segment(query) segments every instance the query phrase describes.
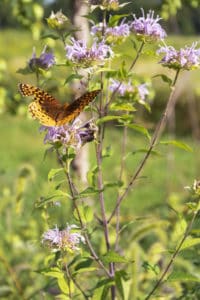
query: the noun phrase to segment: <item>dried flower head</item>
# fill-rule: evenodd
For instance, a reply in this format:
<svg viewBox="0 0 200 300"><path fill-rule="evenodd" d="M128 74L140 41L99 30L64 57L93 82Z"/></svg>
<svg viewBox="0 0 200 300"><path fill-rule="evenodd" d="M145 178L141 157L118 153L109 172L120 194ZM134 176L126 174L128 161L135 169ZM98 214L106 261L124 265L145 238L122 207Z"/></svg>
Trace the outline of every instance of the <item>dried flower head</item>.
<svg viewBox="0 0 200 300"><path fill-rule="evenodd" d="M61 10L55 13L52 11L50 16L47 19L48 26L52 29L53 29L59 32L64 32L68 30L72 30L73 29L73 25L72 24L68 18L68 17L63 14Z"/></svg>
<svg viewBox="0 0 200 300"><path fill-rule="evenodd" d="M61 250L66 251L72 253L81 249L78 247L81 242L85 244L85 240L83 236L78 232L77 231L77 226L75 225L67 225L65 229L61 230L56 226L54 229L50 229L45 232L44 233L42 237L42 242L47 245L52 249L55 251Z"/></svg>
<svg viewBox="0 0 200 300"><path fill-rule="evenodd" d="M141 9L142 13L142 17L136 18L135 14L134 16L133 14L134 20L130 25L130 29L136 34L138 38L143 40L146 41L150 41L161 40L165 38L166 37L166 33L159 23L158 22L162 19L158 16L157 15L155 19L154 16L154 11L149 10L149 13L147 13L146 17L143 9Z"/></svg>
<svg viewBox="0 0 200 300"><path fill-rule="evenodd" d="M162 58L160 62L162 65L176 70L181 69L186 70L190 70L198 68L200 64L200 48L196 49L197 43L198 42L191 44L191 47L185 46L185 48L181 48L180 50L176 50L174 47L170 46L161 46L157 52L158 54L163 53L165 54L163 58Z"/></svg>

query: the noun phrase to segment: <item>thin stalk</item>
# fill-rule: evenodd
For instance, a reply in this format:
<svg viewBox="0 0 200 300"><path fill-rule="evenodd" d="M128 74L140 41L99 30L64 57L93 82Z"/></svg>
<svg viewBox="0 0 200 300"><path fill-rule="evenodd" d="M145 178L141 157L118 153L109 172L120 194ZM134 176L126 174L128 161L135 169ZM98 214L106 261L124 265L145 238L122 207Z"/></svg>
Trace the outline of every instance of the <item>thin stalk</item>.
<svg viewBox="0 0 200 300"><path fill-rule="evenodd" d="M74 299L72 298L73 296L72 297L71 286L71 278L68 266L67 267L67 263L65 267L65 268L67 276L67 283L69 292L68 295L69 299Z"/></svg>
<svg viewBox="0 0 200 300"><path fill-rule="evenodd" d="M127 126L125 126L123 130L122 144L121 149L121 163L120 172L118 180L121 181L122 181L124 169L125 169L125 156L126 152L127 138ZM116 211L116 233L115 250L119 249L118 248L119 237L120 223L120 207L119 205ZM119 193L118 196L119 198Z"/></svg>
<svg viewBox="0 0 200 300"><path fill-rule="evenodd" d="M124 192L118 197L115 208L113 210L108 220L109 223L115 214L117 212L116 211L119 206L121 202L126 196L140 174L154 147L161 134L163 129L166 124L167 119L170 113L171 107L173 107L174 97L175 91L175 87L178 77L180 70L177 70L172 86L172 89L165 109L161 117L161 118L156 127L153 135L151 139L149 148L139 165L131 179L128 184Z"/></svg>
<svg viewBox="0 0 200 300"><path fill-rule="evenodd" d="M58 160L60 164L63 169L66 176L67 180L70 190L71 195L73 200L75 210L76 210L79 222L80 222L81 228L83 231L84 237L87 245L89 249L91 254L94 259L104 271L109 278L112 278L109 272L100 259L96 253L92 245L86 232L85 231L85 227L82 221L80 212L78 207L76 203L76 199L75 198L78 193L78 192L73 183L69 173L66 169L65 165L62 159L58 150L56 150Z"/></svg>
<svg viewBox="0 0 200 300"><path fill-rule="evenodd" d="M70 270L67 264L66 263L65 268L67 274L68 280L69 293L71 297L70 299L73 299L71 291L71 286L70 281L72 281L77 288L81 293L85 300L88 300L89 298L80 286L76 280L71 274Z"/></svg>
<svg viewBox="0 0 200 300"><path fill-rule="evenodd" d="M187 227L183 237L178 245L178 246L172 256L170 260L162 274L160 278L155 285L151 291L147 296L145 299L146 300L150 299L150 298L161 284L163 281L169 270L173 263L181 248L184 242L188 236L189 233L193 225L193 224L198 212L198 210L196 210L193 214L192 218L190 222Z"/></svg>
<svg viewBox="0 0 200 300"><path fill-rule="evenodd" d="M98 169L97 182L98 188L100 192L99 193L99 199L101 211L101 215L105 241L107 251L111 250L110 249L109 232L107 220L106 216L105 203L103 188L104 186L103 180L102 163L102 155L103 143L105 132L106 127L104 122L99 128L98 137L98 143L96 146L96 156ZM106 105L103 97L103 93L101 93L101 95L99 107L99 116L100 118L106 115ZM103 12L102 22L103 24L102 32L102 36L104 36L105 32L106 24L106 17L107 13L105 9ZM114 264L110 262L109 267L109 273L111 278L114 278L115 271L114 268ZM112 285L110 289L111 295L111 299L114 300L116 296L116 289L115 285ZM104 72L101 72L101 90L103 91L104 76Z"/></svg>

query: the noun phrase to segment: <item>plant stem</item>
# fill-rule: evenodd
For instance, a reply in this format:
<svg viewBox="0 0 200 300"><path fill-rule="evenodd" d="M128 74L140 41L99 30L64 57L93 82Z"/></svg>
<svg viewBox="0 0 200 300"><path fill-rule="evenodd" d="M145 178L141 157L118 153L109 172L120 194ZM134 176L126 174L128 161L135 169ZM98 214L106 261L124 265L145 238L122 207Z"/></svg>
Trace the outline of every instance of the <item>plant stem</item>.
<svg viewBox="0 0 200 300"><path fill-rule="evenodd" d="M65 267L68 279L68 283L70 294L71 295L70 281L71 280L72 280L74 284L81 293L85 300L88 300L89 298L80 286L76 280L71 274L70 270L67 264L66 263ZM71 299L73 299L72 296L71 297Z"/></svg>
<svg viewBox="0 0 200 300"><path fill-rule="evenodd" d="M118 199L116 205L111 214L108 220L109 223L115 214L117 212L116 211L119 206L121 202L126 196L140 174L155 145L161 134L163 129L166 124L167 119L170 114L172 108L174 103L174 99L175 87L178 77L180 70L177 70L171 89L171 92L165 109L161 117L161 118L156 127L153 135L151 139L149 148L132 177L127 186L125 190Z"/></svg>
<svg viewBox="0 0 200 300"><path fill-rule="evenodd" d="M121 181L122 181L123 177L123 174L125 166L125 156L126 152L127 138L127 127L126 125L123 129L122 145L121 148L121 161L120 172L118 180ZM116 211L116 234L115 249L117 252L119 239L120 221L120 207L119 205ZM117 199L118 199L120 195L118 191L118 194Z"/></svg>
<svg viewBox="0 0 200 300"><path fill-rule="evenodd" d="M79 213L79 209L76 203L76 196L78 193L78 192L73 184L69 173L66 169L65 165L59 152L57 148L56 152L58 159L59 162L65 173L72 197L75 210L76 210L77 214L81 227L81 228L83 231L84 237L87 245L89 249L91 254L94 259L104 271L109 278L111 278L109 271L107 269L96 253L93 247L85 230L85 227L82 221L80 211Z"/></svg>
<svg viewBox="0 0 200 300"><path fill-rule="evenodd" d="M170 260L162 274L160 278L155 285L151 291L147 296L145 299L146 300L150 299L150 298L154 293L156 289L160 286L168 272L175 259L179 252L190 231L191 229L198 212L199 211L195 211L193 214L192 218L190 222L187 227L183 237L180 242L178 246L172 256Z"/></svg>

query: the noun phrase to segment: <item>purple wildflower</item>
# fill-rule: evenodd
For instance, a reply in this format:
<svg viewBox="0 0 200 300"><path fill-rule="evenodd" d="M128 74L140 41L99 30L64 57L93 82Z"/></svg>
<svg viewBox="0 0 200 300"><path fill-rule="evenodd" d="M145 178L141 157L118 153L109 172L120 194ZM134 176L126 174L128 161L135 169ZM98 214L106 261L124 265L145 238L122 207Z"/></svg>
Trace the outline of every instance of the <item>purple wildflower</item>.
<svg viewBox="0 0 200 300"><path fill-rule="evenodd" d="M140 10L142 10L142 14L143 16L138 18L134 15L133 14L134 20L130 25L130 28L133 32L137 34L138 37L148 41L161 40L165 38L166 37L166 33L159 23L158 23L161 19L158 15L155 19L154 16L154 11L149 10L149 14L148 12L146 18L143 9Z"/></svg>
<svg viewBox="0 0 200 300"><path fill-rule="evenodd" d="M94 140L94 137L97 130L97 128L92 121L82 124L79 118L76 118L74 122L70 125L67 124L62 126L51 126L53 127L42 126L41 129L47 131L44 139L44 143L57 144L62 146L64 151L69 147L73 147L76 151L80 149L85 143Z"/></svg>
<svg viewBox="0 0 200 300"><path fill-rule="evenodd" d="M104 30L104 35L106 39L106 41L110 43L123 41L125 38L129 36L130 32L129 25L125 23L124 24L124 19L121 24L117 26L111 27L106 27ZM97 25L92 26L91 30L91 34L98 36L101 36L103 31L103 25L104 24L100 23Z"/></svg>
<svg viewBox="0 0 200 300"><path fill-rule="evenodd" d="M181 48L180 50L176 50L175 48L171 46L167 46L161 47L160 48L157 52L158 54L162 53L166 54L165 55L160 62L163 66L166 66L170 68L176 69L182 69L187 70L196 69L200 64L200 48L196 49L195 49L197 45L197 42L191 45L191 47L185 46L185 48Z"/></svg>
<svg viewBox="0 0 200 300"><path fill-rule="evenodd" d="M38 57L36 57L35 47L33 50L32 58L29 60L28 64L32 71L34 71L40 69L47 70L52 66L55 64L55 58L54 54L50 51L47 50L47 46L45 46L40 56Z"/></svg>
<svg viewBox="0 0 200 300"><path fill-rule="evenodd" d="M148 87L146 83L145 83L138 85L137 88L140 100L143 102L145 100L146 96L150 95L149 94L149 92Z"/></svg>
<svg viewBox="0 0 200 300"><path fill-rule="evenodd" d="M132 98L137 99L139 103L144 104L145 99L149 94L148 85L145 83L137 85L133 85L131 81L127 82L129 83L123 82L121 82L117 80L111 79L111 83L109 87L109 88L112 92L116 90L117 90L117 93L122 97L127 97L131 96Z"/></svg>
<svg viewBox="0 0 200 300"><path fill-rule="evenodd" d="M42 242L46 244L51 248L54 250L62 250L67 251L73 253L74 251L78 251L81 249L77 246L81 243L79 242L85 243L85 239L84 238L80 233L76 232L72 232L73 229L78 227L75 225L67 225L65 229L61 230L59 230L57 226L53 229L50 229L43 234L42 238Z"/></svg>
<svg viewBox="0 0 200 300"><path fill-rule="evenodd" d="M127 83L120 83L120 81L112 79L111 78L111 83L109 87L109 88L113 93L116 89L118 94L119 93L120 96L125 96L125 94L133 92L133 88L134 89L130 81Z"/></svg>
<svg viewBox="0 0 200 300"><path fill-rule="evenodd" d="M108 45L106 45L104 41L98 42L95 40L91 47L92 48L88 48L85 41L81 40L75 40L73 37L71 40L73 44L71 45L66 46L67 56L68 59L77 64L86 67L90 67L99 63L104 65L105 60L108 58L113 56L113 53L111 49Z"/></svg>

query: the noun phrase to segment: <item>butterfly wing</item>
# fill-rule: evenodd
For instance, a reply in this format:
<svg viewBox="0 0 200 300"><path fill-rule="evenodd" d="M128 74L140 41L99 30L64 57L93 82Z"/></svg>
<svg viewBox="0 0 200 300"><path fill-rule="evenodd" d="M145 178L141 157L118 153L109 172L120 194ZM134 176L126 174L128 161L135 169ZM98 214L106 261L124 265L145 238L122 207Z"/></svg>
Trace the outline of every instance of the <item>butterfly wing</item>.
<svg viewBox="0 0 200 300"><path fill-rule="evenodd" d="M56 121L57 125L60 126L64 124L74 120L83 110L85 106L86 106L91 102L92 102L95 97L99 94L100 90L93 90L95 91L88 92L83 95L70 104L65 104L62 106L62 110L60 112L57 116Z"/></svg>
<svg viewBox="0 0 200 300"><path fill-rule="evenodd" d="M60 103L52 96L46 92L38 88L28 84L21 83L19 86L20 93L24 96L34 96L34 101L29 104L29 110L31 114L34 119L38 119L41 124L48 126L61 126L75 119L80 113L84 108L87 105L97 96L100 91L101 90L97 90L85 93L85 94L70 104L66 103L63 105Z"/></svg>
<svg viewBox="0 0 200 300"><path fill-rule="evenodd" d="M56 126L56 118L60 111L62 107L62 105L52 96L46 92L38 88L28 84L24 84L22 83L20 84L19 85L19 89L22 95L25 96L34 96L34 101L29 104L29 111L34 119L38 119L41 124L48 126Z"/></svg>

